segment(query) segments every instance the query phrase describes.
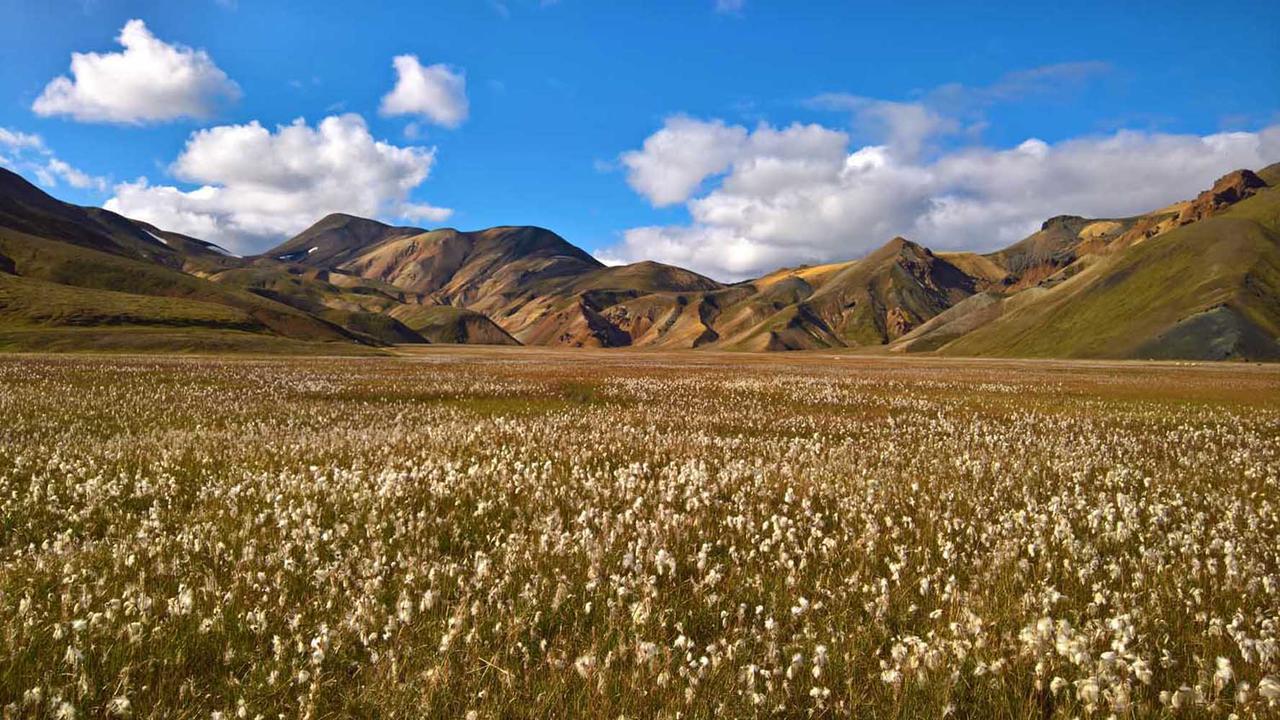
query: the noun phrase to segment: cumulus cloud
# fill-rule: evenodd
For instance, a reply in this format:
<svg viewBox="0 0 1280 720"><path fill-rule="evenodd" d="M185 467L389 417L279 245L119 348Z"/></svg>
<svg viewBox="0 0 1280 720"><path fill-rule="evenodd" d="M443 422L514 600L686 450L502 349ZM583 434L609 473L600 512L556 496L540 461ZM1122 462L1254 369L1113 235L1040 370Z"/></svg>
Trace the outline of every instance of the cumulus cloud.
<svg viewBox="0 0 1280 720"><path fill-rule="evenodd" d="M664 127L646 139L641 150L624 153L620 159L628 169L628 183L658 207L683 202L708 177L725 171L738 155L747 138L747 130L739 126L729 126L720 120L705 122L682 116L676 116L668 119Z"/></svg>
<svg viewBox="0 0 1280 720"><path fill-rule="evenodd" d="M221 103L238 99L241 91L204 51L167 43L155 37L142 20L134 19L126 23L117 38L125 50L115 53L72 53L71 77L60 76L50 81L31 108L41 116L66 115L83 122L136 123L166 121L184 117L205 118L213 114Z"/></svg>
<svg viewBox="0 0 1280 720"><path fill-rule="evenodd" d="M51 189L57 188L61 182L80 189L108 190L108 181L104 178L91 175L58 158L39 135L0 127L0 163L9 166L15 171L28 173L34 176L37 183Z"/></svg>
<svg viewBox="0 0 1280 720"><path fill-rule="evenodd" d="M105 207L120 214L217 243L242 254L260 251L304 228L331 211L364 216L441 217L447 209L408 203L408 195L427 178L435 159L435 148L403 147L376 140L359 114L328 116L313 128L301 119L271 130L254 121L243 125L218 126L193 133L170 170L177 179L199 186L189 191L166 185L153 185L145 178L119 185Z"/></svg>
<svg viewBox="0 0 1280 720"><path fill-rule="evenodd" d="M392 60L397 74L397 81L392 91L382 98L380 112L386 116L405 115L416 115L443 126L453 128L458 126L468 117L469 105L466 93L465 76L461 71L444 64L436 64L423 67L416 55L399 55Z"/></svg>
<svg viewBox="0 0 1280 720"><path fill-rule="evenodd" d="M652 259L679 264L724 279L753 276L781 266L855 258L899 234L937 249L993 250L1030 234L1049 216L1066 213L1098 217L1121 217L1141 213L1196 194L1222 174L1239 167L1257 168L1280 159L1280 124L1255 132L1222 133L1203 136L1126 131L1050 144L1033 138L1011 148L966 147L924 158L886 143L853 148L848 134L817 125L743 127L673 116L636 151L623 155L631 185L655 205L685 202L692 221L683 225L634 228L625 232L621 242L600 252L609 261Z"/></svg>

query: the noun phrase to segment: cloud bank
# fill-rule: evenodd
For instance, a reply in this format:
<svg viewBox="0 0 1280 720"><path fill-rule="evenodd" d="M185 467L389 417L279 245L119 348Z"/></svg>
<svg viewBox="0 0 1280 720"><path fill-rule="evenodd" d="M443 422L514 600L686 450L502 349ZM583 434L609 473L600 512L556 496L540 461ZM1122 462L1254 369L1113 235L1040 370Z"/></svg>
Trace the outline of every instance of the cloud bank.
<svg viewBox="0 0 1280 720"><path fill-rule="evenodd" d="M408 202L409 193L427 179L435 159L435 148L403 147L376 140L359 114L328 116L313 128L301 119L271 130L254 121L247 124L218 126L193 133L170 170L177 179L200 186L188 192L169 185L152 185L145 177L116 187L105 207L114 212L219 244L238 253L258 252L305 228L331 211L370 217L396 216L439 221L449 216L449 209Z"/></svg>
<svg viewBox="0 0 1280 720"><path fill-rule="evenodd" d="M813 124L743 126L673 115L637 150L621 155L631 187L655 206L685 203L691 220L688 224L640 227L625 231L620 242L598 253L606 261L624 263L648 258L680 265L723 279L745 278L790 265L856 258L899 234L936 249L992 250L1027 236L1049 216L1066 213L1105 218L1138 214L1196 194L1221 175L1239 167L1257 168L1280 159L1280 124L1257 131L1195 135L1126 131L1049 143L1033 138L1009 149L971 146L940 153L921 152L938 132L951 132L957 126L926 105L857 103L851 110L875 113L884 125L881 143L854 147L848 132Z"/></svg>
<svg viewBox="0 0 1280 720"><path fill-rule="evenodd" d="M164 42L151 33L142 20L134 19L126 23L116 39L125 50L115 53L73 53L69 77L60 76L50 81L31 108L40 116L64 115L79 121L134 124L165 121L186 117L206 118L214 114L221 103L237 100L240 96L239 87L217 66L206 52Z"/></svg>

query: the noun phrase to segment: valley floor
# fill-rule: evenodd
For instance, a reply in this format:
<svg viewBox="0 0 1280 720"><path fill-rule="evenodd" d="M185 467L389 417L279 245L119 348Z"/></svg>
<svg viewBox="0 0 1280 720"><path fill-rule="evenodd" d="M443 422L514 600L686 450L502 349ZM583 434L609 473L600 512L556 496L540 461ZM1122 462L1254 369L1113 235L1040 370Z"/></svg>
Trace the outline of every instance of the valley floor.
<svg viewBox="0 0 1280 720"><path fill-rule="evenodd" d="M999 717L1158 716L1175 711L1263 718L1280 710L1280 366L1236 364L959 360L828 353L674 353L424 346L366 358L0 356L0 631L0 711L4 716L263 717Z"/></svg>

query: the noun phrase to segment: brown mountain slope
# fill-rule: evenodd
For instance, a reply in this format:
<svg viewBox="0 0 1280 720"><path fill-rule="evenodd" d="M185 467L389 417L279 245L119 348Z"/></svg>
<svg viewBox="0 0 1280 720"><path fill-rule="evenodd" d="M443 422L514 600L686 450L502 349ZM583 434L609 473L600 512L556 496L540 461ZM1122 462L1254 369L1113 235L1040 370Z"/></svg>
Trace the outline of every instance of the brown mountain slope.
<svg viewBox="0 0 1280 720"><path fill-rule="evenodd" d="M601 346L620 345L673 348L710 347L753 350L807 349L882 344L972 293L976 280L916 244L898 238L860 261L781 271L757 280L726 287L700 276L679 275L685 282L665 284L654 279L674 277L671 269L651 262L594 273L566 287L578 292L569 299L538 298L531 309L523 307L516 317L536 316L536 321L519 330L526 342ZM618 283L616 276L647 278L647 282Z"/></svg>
<svg viewBox="0 0 1280 720"><path fill-rule="evenodd" d="M917 244L901 238L896 238L862 260L833 276L814 293L808 302L817 315L825 320L845 343L856 346L881 344L901 336L916 326L973 294L978 284L976 280L946 260Z"/></svg>
<svg viewBox="0 0 1280 720"><path fill-rule="evenodd" d="M534 227L499 227L473 232L444 229L388 240L368 247L335 267L342 272L392 285L416 296L422 305L445 305L463 308L490 318L505 332L525 343L543 331L547 315L564 314L553 322L562 329L555 335L561 344L592 344L609 346L620 344L616 337L597 341L585 336L577 343L564 334L576 332L569 326L592 312L582 308L581 295L595 288L590 279L598 272L607 274L611 271L585 252L548 230ZM694 274L673 267L664 282L676 282ZM489 340L501 339L492 333L480 333ZM410 308L400 314L415 314ZM545 338L546 342L555 344L556 339Z"/></svg>
<svg viewBox="0 0 1280 720"><path fill-rule="evenodd" d="M532 294L495 309L503 324L525 343L600 347L627 346L668 346L679 333L670 334L674 327L673 319L690 297L722 289L721 283L689 271L655 262L641 262L628 265L598 268L577 275L543 279L531 287ZM692 347L693 337L682 347Z"/></svg>
<svg viewBox="0 0 1280 720"><path fill-rule="evenodd" d="M183 260L178 252L131 221L108 211L96 208L84 208L56 200L13 172L0 167L0 227L33 237L45 238L128 258L179 268Z"/></svg>
<svg viewBox="0 0 1280 720"><path fill-rule="evenodd" d="M330 215L280 246L259 256L238 259L212 244L102 211L59 203L11 173L0 174L0 273L13 277L0 295L0 328L108 326L181 333L202 331L367 344L416 342L513 343L598 347L711 348L761 351L885 347L898 351L1032 356L1280 358L1275 339L1280 333L1280 261L1275 250L1280 229L1280 192L1267 185L1280 180L1279 166L1228 174L1198 197L1131 218L1053 217L1028 238L995 253L936 253L900 237L858 260L780 270L754 280L727 285L678 267L648 261L610 268L547 229L507 226L472 232L399 227L342 214ZM150 299L173 298L171 313ZM74 344L75 333L63 333L57 342Z"/></svg>
<svg viewBox="0 0 1280 720"><path fill-rule="evenodd" d="M315 267L335 267L368 249L386 241L420 234L427 231L420 228L390 226L377 221L339 213L332 213L284 243L264 253L263 257Z"/></svg>
<svg viewBox="0 0 1280 720"><path fill-rule="evenodd" d="M491 308L502 305L504 300L526 294L540 283L561 278L575 277L604 266L590 255L548 230L534 227L498 227L475 232L444 229L388 240L364 249L336 267L360 276L384 281L410 292L434 296L447 304L466 305L478 304Z"/></svg>
<svg viewBox="0 0 1280 720"><path fill-rule="evenodd" d="M896 238L859 261L780 271L735 287L735 293L720 293L706 297L699 310L707 330L698 344L734 349L759 350L788 350L881 345L972 294L980 281L924 248L903 238Z"/></svg>

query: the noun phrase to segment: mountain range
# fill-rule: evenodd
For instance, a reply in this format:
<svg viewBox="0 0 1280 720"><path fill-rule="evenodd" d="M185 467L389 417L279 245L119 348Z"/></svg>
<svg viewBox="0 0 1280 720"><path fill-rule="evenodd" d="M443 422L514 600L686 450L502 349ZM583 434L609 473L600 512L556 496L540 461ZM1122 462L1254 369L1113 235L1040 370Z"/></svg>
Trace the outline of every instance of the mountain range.
<svg viewBox="0 0 1280 720"><path fill-rule="evenodd" d="M936 252L898 236L862 258L837 263L781 269L757 279L728 284L656 261L609 267L548 229L506 226L471 232L396 226L343 214L332 214L261 256L236 257L209 240L189 237L101 209L64 203L0 167L0 349L144 351L362 353L405 342L766 351L831 349L971 356L1277 360L1280 352L1280 163L1257 171L1233 171L1195 198L1126 219L1056 216L1022 241L994 253Z"/></svg>

